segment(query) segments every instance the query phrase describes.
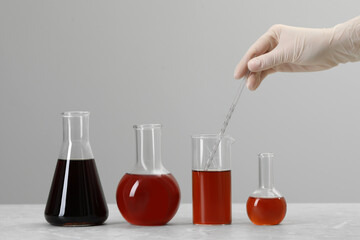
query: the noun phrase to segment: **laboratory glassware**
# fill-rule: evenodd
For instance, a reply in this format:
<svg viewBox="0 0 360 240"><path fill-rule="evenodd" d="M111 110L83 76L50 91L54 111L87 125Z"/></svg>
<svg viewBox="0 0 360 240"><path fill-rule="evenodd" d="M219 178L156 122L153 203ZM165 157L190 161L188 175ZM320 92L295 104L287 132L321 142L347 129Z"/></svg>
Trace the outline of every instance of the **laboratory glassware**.
<svg viewBox="0 0 360 240"><path fill-rule="evenodd" d="M247 204L247 213L249 218L254 224L259 225L276 225L282 222L285 216L286 212L287 205L285 199L281 193L275 189L274 184L273 164L274 154L272 153L262 153L258 155L259 161L259 189L253 192L248 199Z"/></svg>
<svg viewBox="0 0 360 240"><path fill-rule="evenodd" d="M63 126L63 140L53 179L48 198L45 210L45 217L48 222L53 225L64 226L75 226L98 225L104 223L108 216L108 210L96 166L89 140L89 112L81 111L74 111L72 112L65 112L62 114Z"/></svg>
<svg viewBox="0 0 360 240"><path fill-rule="evenodd" d="M248 70L247 72L241 80L240 85L237 91L229 110L227 115L226 116L221 129L218 135L219 137L215 143L212 148L211 154L210 154L206 164L205 169L206 170L209 168L212 161L218 150L220 142L225 134L226 129L229 123L233 113L242 94L245 84L250 73Z"/></svg>
<svg viewBox="0 0 360 240"><path fill-rule="evenodd" d="M193 224L231 224L232 219L231 206L231 146L235 140L229 136L222 136L218 145L218 149L213 157L210 165L208 165L208 160L212 152L213 147L219 140L220 136L216 134L201 134L192 136L192 184L193 206Z"/></svg>
<svg viewBox="0 0 360 240"><path fill-rule="evenodd" d="M177 182L173 175L163 166L161 156L161 124L145 124L134 126L136 141L136 163L132 171L125 174L120 181L118 185L116 195L117 205L123 217L130 223L136 225L143 225L147 226L156 225L163 225L170 221L176 213L179 206L180 198L180 190Z"/></svg>

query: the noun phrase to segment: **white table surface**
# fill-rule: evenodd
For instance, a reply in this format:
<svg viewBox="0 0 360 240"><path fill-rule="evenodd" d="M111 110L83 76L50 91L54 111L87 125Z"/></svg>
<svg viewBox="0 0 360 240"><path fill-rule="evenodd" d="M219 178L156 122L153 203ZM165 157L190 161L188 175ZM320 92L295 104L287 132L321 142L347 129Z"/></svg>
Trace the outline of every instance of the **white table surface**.
<svg viewBox="0 0 360 240"><path fill-rule="evenodd" d="M49 225L43 215L44 205L0 205L0 240L17 239L37 240L48 239L136 239L142 240L157 239L197 239L215 239L219 240L242 239L284 239L288 240L295 239L360 239L360 204L288 204L287 214L282 224L275 226L256 226L249 221L245 210L245 204L233 204L233 223L229 225L208 226L192 224L192 204L182 204L176 216L165 226L151 227L134 226L127 223L122 217L115 204L109 204L109 217L104 225L89 227L58 227Z"/></svg>

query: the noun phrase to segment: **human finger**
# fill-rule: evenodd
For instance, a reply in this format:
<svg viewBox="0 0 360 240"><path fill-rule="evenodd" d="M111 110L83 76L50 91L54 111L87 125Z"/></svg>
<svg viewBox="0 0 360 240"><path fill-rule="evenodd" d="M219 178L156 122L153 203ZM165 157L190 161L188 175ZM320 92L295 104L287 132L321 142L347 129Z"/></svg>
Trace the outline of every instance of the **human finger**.
<svg viewBox="0 0 360 240"><path fill-rule="evenodd" d="M272 73L277 72L273 69L269 69L261 72L251 73L248 79L247 84L248 89L252 91L256 90L264 79L265 79L265 77Z"/></svg>
<svg viewBox="0 0 360 240"><path fill-rule="evenodd" d="M277 66L287 62L288 54L284 50L275 48L275 49L267 53L260 56L258 56L252 59L248 62L248 67L250 71L255 72L259 72L276 67Z"/></svg>
<svg viewBox="0 0 360 240"><path fill-rule="evenodd" d="M277 42L274 35L273 31L269 30L252 45L237 65L234 71L234 77L235 79L239 79L245 75L247 73L248 69L248 61L256 56L259 56L269 51L270 51L276 46Z"/></svg>

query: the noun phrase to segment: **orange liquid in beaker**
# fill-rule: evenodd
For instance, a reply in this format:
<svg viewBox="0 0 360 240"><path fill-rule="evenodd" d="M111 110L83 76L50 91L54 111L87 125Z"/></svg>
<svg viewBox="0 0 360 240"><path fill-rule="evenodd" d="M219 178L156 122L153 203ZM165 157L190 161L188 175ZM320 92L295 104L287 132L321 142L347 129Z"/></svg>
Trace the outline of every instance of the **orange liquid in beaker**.
<svg viewBox="0 0 360 240"><path fill-rule="evenodd" d="M173 218L178 208L180 200L180 192L178 184L172 174L152 175L125 174L118 185L116 197L119 210L125 219L130 223L136 225L143 225L147 226L156 225L164 225Z"/></svg>
<svg viewBox="0 0 360 240"><path fill-rule="evenodd" d="M231 171L229 170L227 171L192 171L193 197L193 224L231 224Z"/></svg>
<svg viewBox="0 0 360 240"><path fill-rule="evenodd" d="M286 212L286 202L284 197L276 198L261 198L249 197L247 204L247 213L249 218L254 224L259 225L276 225L280 223L284 219Z"/></svg>

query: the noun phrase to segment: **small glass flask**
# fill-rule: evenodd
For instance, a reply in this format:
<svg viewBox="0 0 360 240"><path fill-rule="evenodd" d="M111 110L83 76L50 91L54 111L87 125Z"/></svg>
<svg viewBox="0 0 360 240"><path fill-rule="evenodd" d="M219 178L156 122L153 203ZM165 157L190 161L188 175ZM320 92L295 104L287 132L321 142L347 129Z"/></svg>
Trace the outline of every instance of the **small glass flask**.
<svg viewBox="0 0 360 240"><path fill-rule="evenodd" d="M53 225L64 226L79 226L98 225L104 223L108 216L108 210L90 144L89 139L89 112L79 111L74 112L65 112L62 114L63 124L63 140L46 206L45 211L45 217L48 222Z"/></svg>
<svg viewBox="0 0 360 240"><path fill-rule="evenodd" d="M123 217L131 224L148 226L157 225L163 225L170 221L176 213L180 202L180 190L177 182L171 173L163 166L161 158L161 124L145 124L143 125L135 125L134 127L136 138L136 163L134 169L123 176L118 185L116 195L117 205Z"/></svg>
<svg viewBox="0 0 360 240"><path fill-rule="evenodd" d="M253 192L248 199L247 204L247 213L249 218L254 224L259 225L276 225L282 222L285 216L286 212L287 205L285 199L280 192L276 190L274 186L273 163L274 153L262 153L258 155L259 159L259 189Z"/></svg>

